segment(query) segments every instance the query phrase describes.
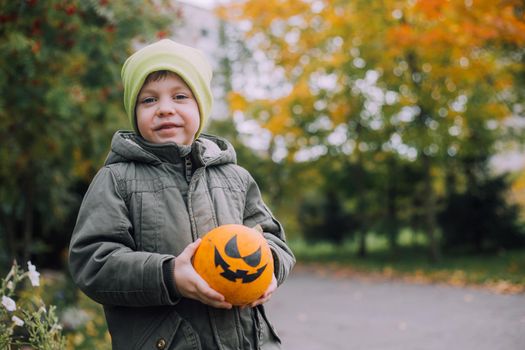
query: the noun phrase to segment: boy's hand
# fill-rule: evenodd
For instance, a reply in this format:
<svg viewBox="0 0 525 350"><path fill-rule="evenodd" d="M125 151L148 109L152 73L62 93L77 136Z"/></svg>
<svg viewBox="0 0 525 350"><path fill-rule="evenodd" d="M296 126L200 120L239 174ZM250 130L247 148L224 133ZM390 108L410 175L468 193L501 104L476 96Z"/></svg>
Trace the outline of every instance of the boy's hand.
<svg viewBox="0 0 525 350"><path fill-rule="evenodd" d="M201 240L199 238L198 240L187 246L181 254L175 258L175 262L174 277L176 286L182 296L197 300L212 307L229 309L233 306L230 303L226 302L224 296L211 288L195 270L191 262L192 257L200 244Z"/></svg>
<svg viewBox="0 0 525 350"><path fill-rule="evenodd" d="M254 307L258 305L260 305L267 302L271 299L273 293L277 288L277 281L275 275L272 275L272 280L269 286L263 295L257 300L247 305L243 306L244 307Z"/></svg>

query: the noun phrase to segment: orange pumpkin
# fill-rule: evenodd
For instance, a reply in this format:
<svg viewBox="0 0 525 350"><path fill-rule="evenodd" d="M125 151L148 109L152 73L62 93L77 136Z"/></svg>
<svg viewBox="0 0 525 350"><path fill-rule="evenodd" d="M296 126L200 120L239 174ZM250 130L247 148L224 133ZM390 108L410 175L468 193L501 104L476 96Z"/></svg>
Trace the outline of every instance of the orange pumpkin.
<svg viewBox="0 0 525 350"><path fill-rule="evenodd" d="M234 224L220 226L212 230L202 237L202 241L194 255L193 260L194 268L205 281L214 289L223 295L227 301L234 305L243 305L253 302L262 296L271 282L274 270L272 253L263 235L256 229Z"/></svg>

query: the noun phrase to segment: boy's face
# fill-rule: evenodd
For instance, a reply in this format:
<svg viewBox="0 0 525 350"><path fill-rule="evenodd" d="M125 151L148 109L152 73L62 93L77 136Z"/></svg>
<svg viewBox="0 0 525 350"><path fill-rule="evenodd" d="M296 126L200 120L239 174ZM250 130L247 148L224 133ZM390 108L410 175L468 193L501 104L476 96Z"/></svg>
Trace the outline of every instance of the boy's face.
<svg viewBox="0 0 525 350"><path fill-rule="evenodd" d="M163 143L172 142L179 144L189 145L193 142L195 135L198 130L200 121L199 110L197 102L191 90L183 80L177 74L168 74L166 77L156 81L151 81L143 85L137 99L136 110L136 115L138 128L143 138L150 142L159 144Z"/></svg>

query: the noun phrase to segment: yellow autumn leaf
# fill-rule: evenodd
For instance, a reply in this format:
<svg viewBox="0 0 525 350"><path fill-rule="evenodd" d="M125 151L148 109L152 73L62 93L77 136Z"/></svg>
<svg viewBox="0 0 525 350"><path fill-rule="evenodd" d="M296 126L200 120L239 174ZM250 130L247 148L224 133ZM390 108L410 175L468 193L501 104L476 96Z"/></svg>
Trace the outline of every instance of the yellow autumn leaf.
<svg viewBox="0 0 525 350"><path fill-rule="evenodd" d="M237 92L230 92L227 97L227 99L229 106L232 111L245 111L247 107L247 102L244 96Z"/></svg>

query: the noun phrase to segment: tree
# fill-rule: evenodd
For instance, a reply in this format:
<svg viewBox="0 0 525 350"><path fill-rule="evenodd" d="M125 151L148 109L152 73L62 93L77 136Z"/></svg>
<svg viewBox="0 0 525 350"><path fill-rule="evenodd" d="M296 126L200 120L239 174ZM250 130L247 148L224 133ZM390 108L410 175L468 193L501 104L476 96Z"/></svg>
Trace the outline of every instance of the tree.
<svg viewBox="0 0 525 350"><path fill-rule="evenodd" d="M81 194L74 191L74 186L87 183L103 160L112 132L119 126L126 126L121 99L120 68L125 58L131 52L133 40L135 45L156 35L165 35L172 19L166 11L171 9L168 1L74 1L46 0L9 1L1 0L0 5L0 133L2 144L0 151L0 230L9 258L28 259L30 254L47 249L57 240L63 248L67 242Z"/></svg>
<svg viewBox="0 0 525 350"><path fill-rule="evenodd" d="M423 199L425 230L428 236L431 259L438 260L440 254L437 236L437 213L442 197L449 163L469 159L484 162L494 151L494 143L503 119L509 115L508 104L513 98L513 68L518 58L506 55L500 48L505 41L522 42L524 21L520 2L502 1L496 6L493 1L434 0L406 2L391 1L373 2L361 0L341 1L247 0L230 5L228 13L231 18L252 21L245 35L282 71L280 84L287 87L280 96L254 100L246 92L238 91L253 107L247 111L273 134L282 136L290 153L295 154L302 150L316 148L333 149L347 155L348 161L364 167L374 167L373 160L377 157L390 160L391 168L402 162L417 162L421 170L420 186L414 195ZM365 201L365 194L356 194L360 201Z"/></svg>

